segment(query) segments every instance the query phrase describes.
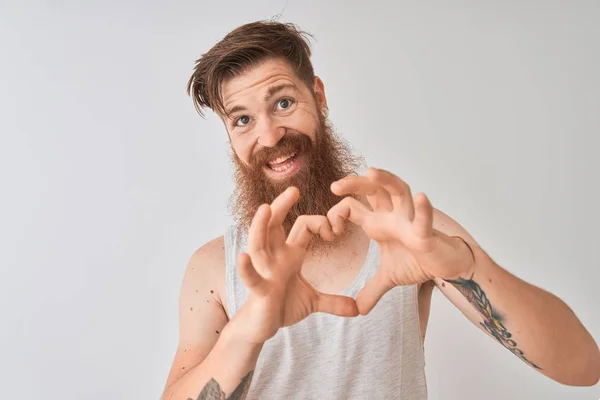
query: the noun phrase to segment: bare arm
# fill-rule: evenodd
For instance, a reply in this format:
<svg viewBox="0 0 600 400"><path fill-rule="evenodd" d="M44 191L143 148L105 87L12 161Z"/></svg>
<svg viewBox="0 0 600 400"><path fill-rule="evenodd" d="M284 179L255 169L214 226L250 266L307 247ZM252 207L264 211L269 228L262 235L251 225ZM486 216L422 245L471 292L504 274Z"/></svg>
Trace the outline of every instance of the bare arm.
<svg viewBox="0 0 600 400"><path fill-rule="evenodd" d="M246 397L258 357L264 343L275 335L280 328L293 325L316 311L346 317L359 315L354 298L317 292L302 276L301 269L312 236L319 234L323 240L331 240L335 237L328 219L322 216L302 216L297 218L287 238L282 223L289 210L298 199L299 191L295 188L289 188L277 197L271 205L262 205L258 210L249 229L247 253L242 253L237 257L238 272L250 292L248 299L228 324L223 307L211 306L211 301L205 294L215 290L210 288L224 272L224 268L220 267L221 274L214 274L211 265L224 265L222 240L211 243L194 256L186 272L180 300L181 336L178 350L163 399L224 399L228 393L230 399L242 399ZM197 275L198 268L202 274Z"/></svg>
<svg viewBox="0 0 600 400"><path fill-rule="evenodd" d="M388 290L396 286L423 283L433 279L447 297L477 326L496 339L524 362L556 381L570 385L587 386L596 384L600 378L600 352L593 338L566 304L555 296L515 277L495 263L459 224L438 210L434 210L427 196L421 192L413 197L410 186L397 176L385 170L369 167L366 176L348 176L332 184L332 191L340 196L350 193L366 197L371 208L354 198L346 197L327 213L335 232L342 232L345 220L355 223L380 244L380 265L375 275L357 295L356 302L361 315L367 314Z"/></svg>
<svg viewBox="0 0 600 400"><path fill-rule="evenodd" d="M588 386L595 385L600 377L600 352L594 340L573 312L562 300L550 293L523 281L497 265L466 231L456 222L440 211L435 211L435 228L451 236L462 236L471 247L475 255L475 270L474 276L450 280L435 279L436 284L445 296L473 323L534 369L559 382L567 385Z"/></svg>
<svg viewBox="0 0 600 400"><path fill-rule="evenodd" d="M198 250L191 258L186 269L181 289L179 303L179 318L180 322L179 343L163 396L163 400L196 399L220 399L225 397L220 392L232 395L228 398L242 399L245 391L249 386L254 368L261 346L248 344L236 339L235 332L240 330L234 321L229 323L219 295L224 279L224 263L223 238L218 238L208 243Z"/></svg>
<svg viewBox="0 0 600 400"><path fill-rule="evenodd" d="M227 325L207 357L200 363L167 388L162 399L212 399L245 399L248 390L252 379L252 375L262 346L248 343L237 339L235 331L240 329L232 323Z"/></svg>

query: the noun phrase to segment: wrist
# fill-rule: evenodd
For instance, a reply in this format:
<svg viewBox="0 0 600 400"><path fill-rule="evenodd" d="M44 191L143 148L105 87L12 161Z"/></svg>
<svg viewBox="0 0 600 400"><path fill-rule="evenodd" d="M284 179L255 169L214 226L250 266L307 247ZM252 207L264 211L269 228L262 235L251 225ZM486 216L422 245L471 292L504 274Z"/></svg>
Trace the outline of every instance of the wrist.
<svg viewBox="0 0 600 400"><path fill-rule="evenodd" d="M228 339L242 344L256 346L261 346L277 333L276 325L273 325L266 316L268 307L263 304L251 295L227 325L228 329Z"/></svg>
<svg viewBox="0 0 600 400"><path fill-rule="evenodd" d="M236 348L242 352L250 355L255 352L260 352L264 344L264 341L258 340L249 334L248 324L244 322L239 318L235 319L239 314L226 325L220 334L220 341L224 347Z"/></svg>
<svg viewBox="0 0 600 400"><path fill-rule="evenodd" d="M467 260L460 263L466 265L463 271L450 280L456 280L460 279L465 280L473 280L475 274L476 266L476 261L475 254L472 247L466 240L459 236L451 236L455 241L455 245L457 249L462 255L461 260Z"/></svg>

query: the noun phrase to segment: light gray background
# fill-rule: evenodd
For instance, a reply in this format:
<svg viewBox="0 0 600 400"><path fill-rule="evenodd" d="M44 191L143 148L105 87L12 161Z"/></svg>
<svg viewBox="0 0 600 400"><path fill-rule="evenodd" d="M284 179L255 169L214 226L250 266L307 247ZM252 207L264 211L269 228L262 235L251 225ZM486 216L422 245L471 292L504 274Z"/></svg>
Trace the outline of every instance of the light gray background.
<svg viewBox="0 0 600 400"><path fill-rule="evenodd" d="M274 16L283 9L285 1L172 2L168 1L1 1L0 6L0 181L2 185L0 216L0 336L0 393L5 399L156 399L160 395L175 349L177 337L177 297L185 265L196 248L223 232L229 221L227 203L232 187L226 133L215 116L200 120L184 90L195 59L229 31L242 23ZM291 0L281 20L294 22L316 35L314 66L326 84L331 118L341 134L363 153L370 164L394 171L466 227L501 265L520 277L558 295L571 306L596 339L600 338L599 302L600 265L598 152L600 123L600 2L588 1L323 2ZM599 399L600 388L568 388L536 373L468 322L439 292L435 292L426 349L430 399Z"/></svg>

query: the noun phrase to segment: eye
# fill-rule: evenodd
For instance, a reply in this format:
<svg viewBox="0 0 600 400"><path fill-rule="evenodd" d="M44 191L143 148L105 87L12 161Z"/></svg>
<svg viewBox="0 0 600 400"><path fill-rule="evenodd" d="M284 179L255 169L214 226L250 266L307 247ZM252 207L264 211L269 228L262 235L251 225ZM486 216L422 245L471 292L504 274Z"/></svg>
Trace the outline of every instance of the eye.
<svg viewBox="0 0 600 400"><path fill-rule="evenodd" d="M247 116L243 116L239 118L238 118L235 123L236 126L244 126L250 123L250 118Z"/></svg>
<svg viewBox="0 0 600 400"><path fill-rule="evenodd" d="M289 108L293 105L294 101L290 99L286 98L282 99L277 102L277 107L275 107L279 110L284 110Z"/></svg>

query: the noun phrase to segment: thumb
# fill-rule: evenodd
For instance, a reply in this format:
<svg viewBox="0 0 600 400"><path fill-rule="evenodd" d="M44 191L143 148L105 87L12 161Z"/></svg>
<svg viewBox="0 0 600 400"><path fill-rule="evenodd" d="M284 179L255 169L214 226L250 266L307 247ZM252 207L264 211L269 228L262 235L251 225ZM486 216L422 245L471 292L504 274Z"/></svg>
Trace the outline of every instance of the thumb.
<svg viewBox="0 0 600 400"><path fill-rule="evenodd" d="M350 297L338 295L327 294L319 293L319 298L318 296L315 312L321 312L343 317L354 317L359 314L355 300Z"/></svg>
<svg viewBox="0 0 600 400"><path fill-rule="evenodd" d="M380 269L375 275L359 292L356 299L357 307L361 315L367 315L375 306L383 296L383 295L396 286L393 282L382 274Z"/></svg>
<svg viewBox="0 0 600 400"><path fill-rule="evenodd" d="M246 253L240 253L238 257L238 270L239 274L243 281L251 292L257 295L261 296L266 294L268 290L266 282L264 278L257 272L252 263L250 256Z"/></svg>

